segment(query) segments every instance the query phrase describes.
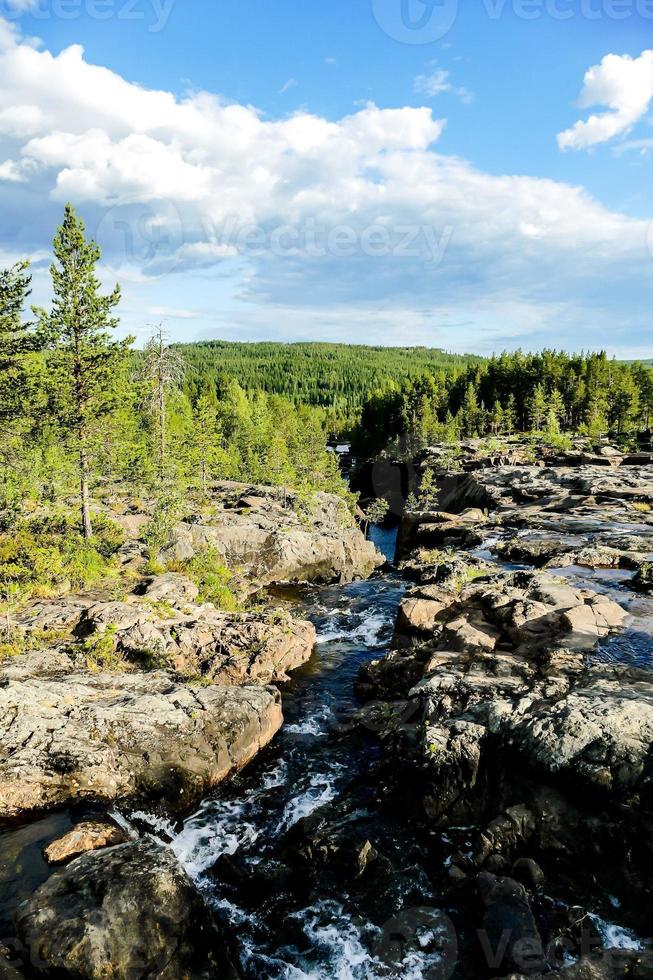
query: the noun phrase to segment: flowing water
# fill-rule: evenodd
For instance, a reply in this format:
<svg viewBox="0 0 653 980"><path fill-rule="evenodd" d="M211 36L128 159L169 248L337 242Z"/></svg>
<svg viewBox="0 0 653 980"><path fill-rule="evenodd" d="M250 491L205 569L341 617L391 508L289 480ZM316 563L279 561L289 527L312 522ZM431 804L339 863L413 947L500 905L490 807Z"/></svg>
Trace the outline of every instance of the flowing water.
<svg viewBox="0 0 653 980"><path fill-rule="evenodd" d="M563 580L576 588L586 589L606 595L626 609L629 615L622 629L599 643L597 648L590 657L590 662L617 664L653 670L653 597L633 592L630 584L635 572L620 569L592 568L573 565L542 570L544 574ZM511 563L498 559L494 549L501 540L505 540L512 535L507 533L502 537L498 535L490 537L471 552L475 556L504 570L513 571L519 570L532 571L533 565ZM637 525L625 525L628 533L642 532L642 528Z"/></svg>
<svg viewBox="0 0 653 980"><path fill-rule="evenodd" d="M349 712L355 707L354 684L361 664L387 652L404 583L390 573L362 583L302 590L293 613L313 620L319 636L314 657L284 689L285 726L273 743L243 772L209 798L179 829L141 813L129 817L169 843L216 911L236 935L240 961L247 977L286 980L363 980L393 976L411 980L436 976L445 955L451 955L451 929L447 917L437 912L432 864L444 872L453 841L445 834L434 835L431 847L420 842L400 814L385 811L378 801L384 790L372 776L379 750L373 734L342 731ZM274 878L279 846L302 820L330 803L345 842L373 839L391 861L394 873L385 875L383 895L337 887L327 871L309 886ZM394 916L408 909L413 919L406 927L415 940L404 953L387 944ZM376 544L392 557L395 535L375 530Z"/></svg>
<svg viewBox="0 0 653 980"><path fill-rule="evenodd" d="M275 742L248 769L204 803L170 842L178 857L221 915L236 927L241 962L248 976L260 978L356 980L388 975L377 952L384 922L369 921L350 894L331 893L328 881L312 890L305 904L297 900L297 886L290 887L285 906L276 888L273 902L248 902L244 909L221 879L220 858L233 855L246 876L265 864L274 866L277 844L303 819L331 802L336 807L346 799L347 837L366 839L366 831L401 858L404 880L395 905L432 902L433 896L421 863L424 856L401 821L383 820L372 803L366 778L378 752L373 737L340 733L339 726L355 706L354 685L361 663L383 655L390 643L397 607L406 586L390 574L367 582L303 591L296 612L314 621L319 636L314 657L304 669L296 672L284 691L285 726ZM432 964L428 952L408 955L402 977L426 977ZM376 541L389 553L393 550L394 535Z"/></svg>
<svg viewBox="0 0 653 980"><path fill-rule="evenodd" d="M283 692L286 723L277 737L244 772L212 794L181 826L143 812L115 813L116 817L170 845L236 940L237 953L247 980L437 980L457 976L457 943L468 942L469 915L448 905L451 885L448 875L452 853L471 849L474 827L461 827L435 831L413 825L384 785L380 749L374 733L354 730L346 723L356 704L354 686L361 664L384 655L390 644L397 608L406 585L390 571L360 583L302 590L293 596L294 614L313 620L319 640L312 660L295 674ZM11 908L51 873L40 857L42 843L70 825L70 814L67 810L0 836L0 853L16 857L4 862L6 877L0 872L0 919L8 925ZM367 841L373 842L385 862L378 877L358 878L353 868L331 867L327 860L314 874L307 863L305 879L290 876L284 866L284 847L296 850L302 844L301 829L324 813L342 851L341 864L355 863ZM579 568L556 573L630 601L633 620L650 615L651 601L635 599L627 589L628 573L595 573ZM608 945L629 948L639 942L631 931L612 924L610 896L600 898L593 878L597 929ZM642 662L642 648L633 628L606 650L605 657ZM376 530L376 543L392 558L395 535ZM647 655L650 659L650 628Z"/></svg>

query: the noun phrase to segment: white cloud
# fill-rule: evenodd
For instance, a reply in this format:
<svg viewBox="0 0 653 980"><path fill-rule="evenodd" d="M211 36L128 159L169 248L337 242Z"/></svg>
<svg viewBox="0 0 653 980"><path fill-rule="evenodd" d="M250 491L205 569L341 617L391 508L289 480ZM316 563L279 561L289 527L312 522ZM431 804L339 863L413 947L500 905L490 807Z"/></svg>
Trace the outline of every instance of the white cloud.
<svg viewBox="0 0 653 980"><path fill-rule="evenodd" d="M431 73L418 75L415 80L414 86L416 93L425 95L431 99L441 93L451 91L452 87L449 71L442 69L435 69Z"/></svg>
<svg viewBox="0 0 653 980"><path fill-rule="evenodd" d="M285 94L290 90L298 85L298 80L292 77L285 82L279 91L279 94Z"/></svg>
<svg viewBox="0 0 653 980"><path fill-rule="evenodd" d="M0 181L15 183L23 182L27 179L21 169L20 165L12 160L7 160L0 164Z"/></svg>
<svg viewBox="0 0 653 980"><path fill-rule="evenodd" d="M425 106L384 109L370 103L336 122L304 111L272 121L251 106L229 103L213 93L192 92L183 97L139 86L105 68L89 64L77 44L54 55L23 40L0 21L0 248L34 252L48 245L64 199L81 205L89 230L104 247L106 276L125 284L125 306L138 294L142 308L187 309L190 295L207 311L231 297L234 328L272 318L290 330L287 309L294 309L297 329L348 333L343 311L350 310L372 338L380 305L387 335L400 316L414 325L415 343L429 338L430 310L454 327L449 346L465 346L465 322L474 323L479 346L545 331L547 316L562 334L571 323L578 338L581 318L616 307L623 318L649 316L653 261L647 247L648 223L607 209L580 188L550 180L486 174L462 159L440 153L436 145L446 123ZM315 227L322 237L343 225L359 242L379 228L390 231L393 253L375 258L360 248L346 261L331 251L317 258L307 245ZM301 232L297 246L281 254L271 244L286 224ZM427 232L446 244L439 264L426 262ZM416 231L424 250L402 255L400 241ZM250 227L265 243L258 254L244 244ZM477 326L485 318L490 334Z"/></svg>
<svg viewBox="0 0 653 980"><path fill-rule="evenodd" d="M198 267L204 265L211 266L227 258L236 257L239 251L233 246L228 244L213 242L195 242L183 244L175 253L175 258L186 266Z"/></svg>
<svg viewBox="0 0 653 980"><path fill-rule="evenodd" d="M608 54L600 63L589 69L584 78L584 85L580 100L580 108L587 108L597 105L608 106L608 111L592 115L586 120L577 122L574 126L558 135L560 149L582 149L606 142L629 131L647 112L653 98L653 50L645 50L638 58Z"/></svg>
<svg viewBox="0 0 653 980"><path fill-rule="evenodd" d="M464 87L456 87L452 84L450 71L436 67L435 63L431 63L431 72L421 74L416 77L414 83L414 91L420 95L424 95L428 98L432 99L443 93L450 92L456 95L464 104L469 105L474 101L474 94Z"/></svg>

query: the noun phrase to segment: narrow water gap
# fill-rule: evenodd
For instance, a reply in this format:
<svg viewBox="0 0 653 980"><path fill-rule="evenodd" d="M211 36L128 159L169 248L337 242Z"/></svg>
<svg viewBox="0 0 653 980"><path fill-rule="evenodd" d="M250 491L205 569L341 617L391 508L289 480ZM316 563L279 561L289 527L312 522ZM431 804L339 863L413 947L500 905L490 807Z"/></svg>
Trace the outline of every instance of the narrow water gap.
<svg viewBox="0 0 653 980"><path fill-rule="evenodd" d="M179 830L142 814L134 816L169 843L219 916L229 923L246 977L297 980L366 980L393 975L384 964L383 948L393 916L407 909L431 908L438 900L433 884L433 867L445 868L449 839L435 833L433 847L427 846L394 808L384 806L385 787L377 782L375 768L381 752L373 733L350 731L347 715L357 706L354 687L361 663L383 656L390 646L397 608L407 585L389 570L365 582L303 589L297 593L294 614L310 619L317 627L318 641L313 658L283 690L285 725L274 742L245 770L204 802ZM309 867L303 881L284 865L284 851L302 847L308 817L325 815L342 862L356 861L370 839L392 865L393 873L385 872L378 888L365 885L346 887L330 861L314 875ZM413 950L407 953L401 976L407 979L429 977L442 956ZM373 528L374 541L390 560L393 556L397 532Z"/></svg>

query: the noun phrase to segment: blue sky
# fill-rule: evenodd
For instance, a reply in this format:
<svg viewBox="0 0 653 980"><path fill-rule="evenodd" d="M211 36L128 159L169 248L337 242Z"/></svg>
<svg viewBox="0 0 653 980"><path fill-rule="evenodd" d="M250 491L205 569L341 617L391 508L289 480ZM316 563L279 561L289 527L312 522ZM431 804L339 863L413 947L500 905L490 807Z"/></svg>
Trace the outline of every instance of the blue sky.
<svg viewBox="0 0 653 980"><path fill-rule="evenodd" d="M47 249L64 200L75 202L105 249L106 275L123 283L123 323L140 341L159 318L176 339L324 339L390 344L417 343L485 353L507 347L604 347L620 356L653 356L653 284L651 175L653 75L653 0L331 0L329 4L296 0L0 0L0 204L5 219L0 230L0 261L27 254L34 258L34 296L47 302Z"/></svg>

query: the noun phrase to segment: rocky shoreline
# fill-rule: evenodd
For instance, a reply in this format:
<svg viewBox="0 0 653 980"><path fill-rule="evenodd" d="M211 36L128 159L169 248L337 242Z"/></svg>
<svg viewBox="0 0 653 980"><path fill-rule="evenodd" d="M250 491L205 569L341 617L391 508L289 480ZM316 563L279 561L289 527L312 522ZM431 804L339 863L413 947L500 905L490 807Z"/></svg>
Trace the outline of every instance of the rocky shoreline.
<svg viewBox="0 0 653 980"><path fill-rule="evenodd" d="M428 498L402 516L395 567L409 585L399 604L390 650L361 666L355 686L361 707L331 719L334 750L356 738L380 743L381 755L340 797L281 827L260 858L224 853L210 870L243 907L264 910L285 940L294 935L302 906L337 894L356 916L388 922L370 938L374 977L404 977L398 964L433 953L425 978L534 977L557 975L573 980L653 977L653 952L649 942L653 853L653 676L644 656L611 655L612 645L633 636L638 651L653 641L631 614L632 602L645 603L653 553L653 465L608 452L524 461L526 451L514 444L497 457L474 445L453 472L437 447L414 463L421 474L433 470ZM79 808L71 827L44 842L50 870L15 912L15 938L0 957L0 977L73 975L131 977L246 977L230 930L214 916L170 849L119 812L143 806L174 821L254 758L284 724L279 688L311 656L316 638L313 623L284 611L223 612L200 600L198 587L180 571L139 576L131 592L121 597L91 595L37 601L16 618L33 649L0 667L0 803L4 819L24 820L65 805ZM215 508L177 523L160 551L174 566L207 547L215 548L251 594L269 585L351 582L379 567L383 560L355 526L343 523L340 504L321 495L310 518L301 503L277 491L229 485L218 489ZM585 900L587 893L607 896L622 926L616 949ZM141 568L140 516L124 511L132 534L124 548L125 563ZM401 829L403 844L388 839L387 820ZM602 586L601 572L619 576L618 589Z"/></svg>
<svg viewBox="0 0 653 980"><path fill-rule="evenodd" d="M582 956L582 941L554 917L538 915L550 876L579 874L579 865L592 867L602 888L609 880L617 905L629 907L643 937L649 935L652 898L649 882L653 859L653 675L650 670L601 656L611 638L633 629L627 610L614 598L590 588L591 579L572 576L574 569L625 569L624 595L648 582L653 551L653 468L648 459L623 457L615 450L524 464L516 445L497 459L473 447L454 473L441 463L441 451L426 451L416 464L423 473L431 469L439 493L419 509L403 514L397 559L400 570L415 583L401 602L391 652L361 669L357 692L365 702L357 723L376 732L383 743L392 790L410 802L415 819L433 827L472 826L469 851L453 853L449 869L452 890L467 888L489 910L478 927L496 931L496 921L508 930L504 952L492 973L513 969L511 976L558 971L566 977L653 976L650 952L620 960ZM581 961L560 971L560 948ZM644 643L653 651L650 633Z"/></svg>
<svg viewBox="0 0 653 980"><path fill-rule="evenodd" d="M224 612L201 599L199 586L179 571L145 575L147 547L140 535L148 520L147 510L117 504L112 511L128 534L120 556L134 583L132 591L117 599L109 595L68 596L32 602L15 616L14 626L27 650L0 665L0 820L21 822L57 808L83 804L99 810L96 819L83 820L43 849L53 873L15 913L16 936L0 958L0 976L58 975L175 978L186 976L240 976L227 940L171 851L148 836L137 840L106 815L111 804L145 805L170 815L187 813L217 785L244 767L272 740L284 722L279 684L312 656L316 638L313 625L267 603L254 612ZM322 493L305 502L290 492L233 484L214 486L210 509L174 524L160 544L157 563L174 567L209 549L232 571L242 595L255 594L272 585L342 582L366 576L385 560L364 537L338 498Z"/></svg>

